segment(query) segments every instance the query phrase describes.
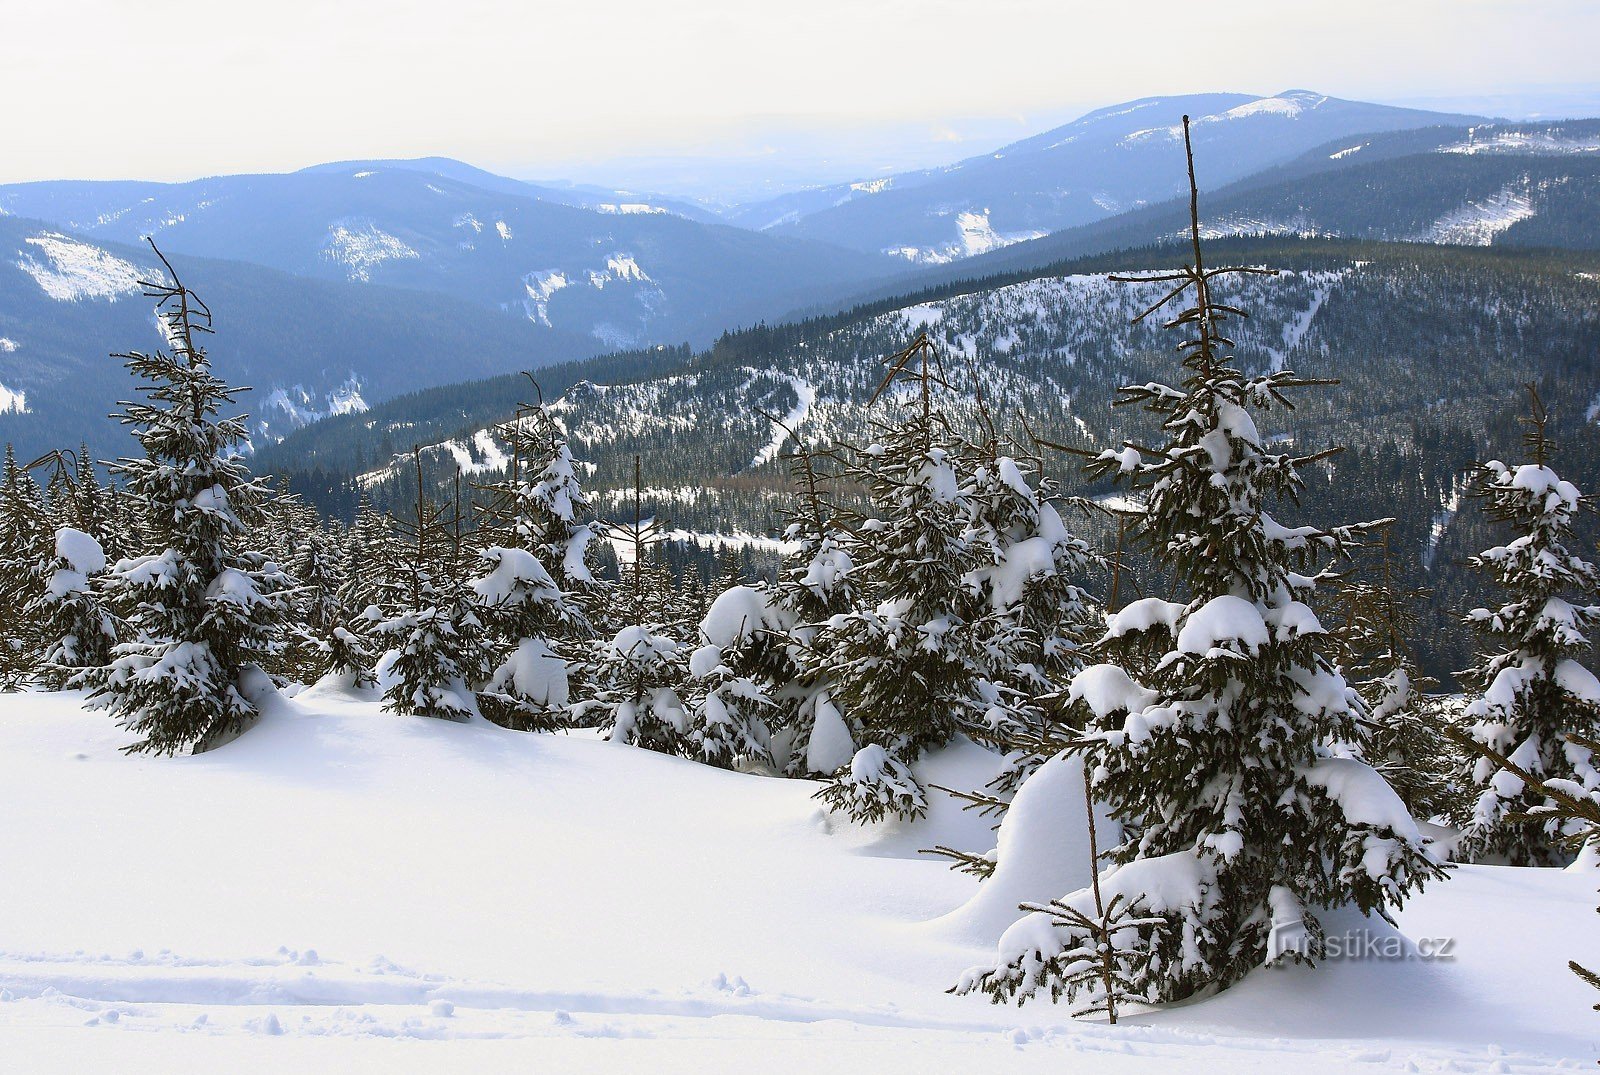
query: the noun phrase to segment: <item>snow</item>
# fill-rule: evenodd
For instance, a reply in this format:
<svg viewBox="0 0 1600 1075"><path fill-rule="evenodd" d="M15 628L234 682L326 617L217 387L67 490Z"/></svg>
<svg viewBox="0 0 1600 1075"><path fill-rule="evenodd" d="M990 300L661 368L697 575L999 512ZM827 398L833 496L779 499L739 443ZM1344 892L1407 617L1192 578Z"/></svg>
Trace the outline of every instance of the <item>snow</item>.
<svg viewBox="0 0 1600 1075"><path fill-rule="evenodd" d="M1178 651L1206 655L1220 649L1253 653L1268 643L1268 629L1258 606L1243 598L1231 595L1218 595L1188 615L1179 631L1176 643ZM1239 643L1231 647L1225 643Z"/></svg>
<svg viewBox="0 0 1600 1075"><path fill-rule="evenodd" d="M374 268L392 260L412 260L420 258L420 254L398 237L384 231L370 220L346 219L330 225L321 251L324 258L345 266L347 278L352 281L370 282Z"/></svg>
<svg viewBox="0 0 1600 1075"><path fill-rule="evenodd" d="M1367 147L1371 143L1360 143L1340 150L1330 154L1328 159L1337 160L1343 159L1354 154Z"/></svg>
<svg viewBox="0 0 1600 1075"><path fill-rule="evenodd" d="M981 943L993 941L1024 914L1018 906L1025 902L1044 903L1090 884L1090 856L1084 794L1084 772L1081 757L1061 755L1044 762L1019 788L1000 826L995 852L996 869L972 898L956 910L929 924L930 931ZM1097 809L1096 826L1100 849L1115 845L1119 837L1117 825Z"/></svg>
<svg viewBox="0 0 1600 1075"><path fill-rule="evenodd" d="M722 593L711 603L700 625L700 633L707 643L719 649L730 649L760 630L777 630L784 627L776 611L769 603L765 592L753 587L740 585L732 587Z"/></svg>
<svg viewBox="0 0 1600 1075"><path fill-rule="evenodd" d="M1119 1026L1069 1018L1065 1005L999 1006L944 994L963 969L992 958L995 944L949 928L984 886L915 851L938 843L980 849L989 824L933 792L928 821L856 830L827 817L810 797L819 784L732 773L579 735L541 735L381 713L375 700L319 684L290 699L268 697L262 722L239 739L205 755L167 759L120 755L130 737L70 694L0 695L0 862L6 863L0 931L0 1045L7 1070L428 1071L814 1071L819 1065L877 1072L1326 1073L1362 1070L1577 1071L1597 1054L1593 992L1565 970L1566 958L1594 959L1594 877L1564 871L1462 866L1408 905L1397 917L1406 937L1458 939L1450 960L1347 959L1257 972L1224 995L1157 1012L1128 1012ZM953 787L981 787L998 760L968 743L919 763L919 778ZM1382 925L1338 914L1325 920L1331 932Z"/></svg>
<svg viewBox="0 0 1600 1075"><path fill-rule="evenodd" d="M548 314L549 300L554 293L569 286L569 281L566 275L558 269L534 271L523 276L522 281L526 294L523 303L527 317L548 327L552 327Z"/></svg>
<svg viewBox="0 0 1600 1075"><path fill-rule="evenodd" d="M856 747L847 725L826 691L819 694L814 704L812 733L808 741L806 758L808 768L812 773L831 774L850 762L856 752Z"/></svg>
<svg viewBox="0 0 1600 1075"><path fill-rule="evenodd" d="M482 458L476 459L465 443L454 440L444 442L436 447L451 455L457 467L465 477L487 473L504 471L511 461L489 430L480 430L473 434L471 444Z"/></svg>
<svg viewBox="0 0 1600 1075"><path fill-rule="evenodd" d="M1600 135L1566 136L1559 133L1560 128L1531 131L1485 127L1481 128L1469 128L1468 137L1463 141L1440 147L1436 152L1471 155L1485 153L1504 153L1550 155L1584 154L1600 152Z"/></svg>
<svg viewBox="0 0 1600 1075"><path fill-rule="evenodd" d="M13 353L17 351L19 346L14 340L4 337L0 337L0 353Z"/></svg>
<svg viewBox="0 0 1600 1075"><path fill-rule="evenodd" d="M1472 200L1444 215L1414 238L1418 241L1444 244L1490 246L1496 237L1517 223L1535 216L1531 185L1526 180L1508 184L1483 199Z"/></svg>
<svg viewBox="0 0 1600 1075"><path fill-rule="evenodd" d="M8 388L5 384L0 384L0 414L10 413L23 414L29 413L26 398L25 392Z"/></svg>
<svg viewBox="0 0 1600 1075"><path fill-rule="evenodd" d="M917 264L944 264L963 258L975 256L1016 243L1042 237L1048 232L1033 230L1009 233L998 233L992 226L987 208L959 211L955 213L956 236L953 242L937 248L902 247L885 249L884 253L905 258Z"/></svg>
<svg viewBox="0 0 1600 1075"><path fill-rule="evenodd" d="M510 241L513 236L512 230L504 220L497 220L495 224L496 230L502 241Z"/></svg>
<svg viewBox="0 0 1600 1075"><path fill-rule="evenodd" d="M782 425L774 424L771 438L754 457L746 469L755 469L776 459L784 445L790 438L790 431L796 431L809 413L817 398L817 388L799 376L787 375L787 379L795 394L797 402L782 419Z"/></svg>
<svg viewBox="0 0 1600 1075"><path fill-rule="evenodd" d="M1318 313L1336 285L1348 274L1350 270L1308 272L1304 277L1313 285L1314 290L1307 308L1282 327L1282 347L1267 346L1269 360L1266 371L1273 373L1282 371L1286 366L1288 358L1301 343Z"/></svg>
<svg viewBox="0 0 1600 1075"><path fill-rule="evenodd" d="M98 574L106 569L106 557L100 545L91 535L70 527L63 527L57 530L55 537L55 553L76 571L86 575Z"/></svg>
<svg viewBox="0 0 1600 1075"><path fill-rule="evenodd" d="M600 203L594 206L595 210L601 213L615 215L660 215L669 212L666 208L655 206L645 203Z"/></svg>
<svg viewBox="0 0 1600 1075"><path fill-rule="evenodd" d="M285 434L283 422L274 416L280 412L286 420L286 430L292 431L333 416L365 412L370 408L361 393L362 382L353 371L345 381L319 396L299 383L289 387L275 386L261 407L261 416L255 423L256 432L269 440L281 440Z"/></svg>
<svg viewBox="0 0 1600 1075"><path fill-rule="evenodd" d="M140 293L139 280L147 275L145 270L98 247L72 239L60 234L48 232L24 239L25 243L38 249L44 260L40 260L28 251L16 262L50 298L59 301L75 301L101 298L113 301L124 295Z"/></svg>
<svg viewBox="0 0 1600 1075"><path fill-rule="evenodd" d="M1130 713L1140 712L1158 701L1160 695L1139 685L1122 667L1109 664L1097 664L1085 667L1073 677L1067 695L1069 702L1083 701L1098 720L1103 721L1117 712Z"/></svg>
<svg viewBox="0 0 1600 1075"><path fill-rule="evenodd" d="M1117 638L1132 632L1149 630L1159 625L1172 632L1187 606L1157 598L1145 598L1134 601L1108 617L1106 637Z"/></svg>

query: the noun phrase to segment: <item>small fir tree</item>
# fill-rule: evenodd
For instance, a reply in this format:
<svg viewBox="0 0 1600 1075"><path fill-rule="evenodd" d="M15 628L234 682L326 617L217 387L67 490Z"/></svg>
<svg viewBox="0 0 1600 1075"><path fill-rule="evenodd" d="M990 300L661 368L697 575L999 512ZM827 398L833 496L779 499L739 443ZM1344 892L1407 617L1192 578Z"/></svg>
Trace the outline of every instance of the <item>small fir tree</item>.
<svg viewBox="0 0 1600 1075"><path fill-rule="evenodd" d="M1508 596L1497 609L1475 608L1465 618L1489 644L1479 665L1462 675L1479 692L1463 714L1476 740L1541 779L1569 782L1589 792L1600 787L1600 773L1589 750L1564 737L1567 732L1593 739L1600 731L1600 683L1579 660L1590 648L1586 632L1600 620L1600 605L1586 603L1600 585L1600 575L1592 564L1570 551L1573 524L1585 503L1578 490L1549 466L1556 447L1545 431L1548 415L1535 387L1530 384L1531 411L1523 441L1532 461L1515 467L1493 460L1481 468L1474 491L1491 521L1506 524L1516 537L1471 559L1471 566L1489 576ZM1540 809L1544 797L1513 773L1480 758L1467 775L1476 792L1459 853L1477 859L1500 859L1516 865L1545 865L1562 861L1563 822L1553 815L1540 825L1508 825L1507 816Z"/></svg>
<svg viewBox="0 0 1600 1075"><path fill-rule="evenodd" d="M1425 692L1438 684L1423 674L1414 658L1410 642L1418 626L1417 605L1428 596L1428 590L1401 587L1395 577L1389 527L1385 525L1380 538L1378 571L1373 579L1350 578L1342 582L1332 608L1342 622L1337 640L1342 662L1363 703L1365 712L1358 719L1361 755L1385 778L1417 821L1444 819L1454 813L1460 796L1455 773L1457 754L1439 727L1439 714Z"/></svg>
<svg viewBox="0 0 1600 1075"><path fill-rule="evenodd" d="M33 612L41 626L45 649L39 678L47 689L60 690L76 684L84 670L106 666L117 638L116 621L104 607L94 585L106 568L106 558L98 542L90 534L65 526L55 534L55 555L46 566L44 591L36 598Z"/></svg>
<svg viewBox="0 0 1600 1075"><path fill-rule="evenodd" d="M125 402L120 417L144 447L145 458L122 458L111 469L123 479L129 501L141 515L152 552L116 563L104 579L108 603L128 629L107 666L86 672L92 704L107 710L140 738L124 750L170 754L185 749L201 751L243 730L258 714L242 677L275 657L283 648L284 593L293 580L275 563L245 545L251 526L257 524L269 491L251 476L237 452L247 435L244 418L218 418L218 411L238 394L215 375L197 336L209 331L210 313L163 260L169 282L144 284L146 296L154 298L169 350L121 355L133 375L147 382L144 402Z"/></svg>
<svg viewBox="0 0 1600 1075"><path fill-rule="evenodd" d="M1116 867L1103 881L1107 898L1147 907L1151 921L1121 935L1139 953L1125 986L1146 1001L1174 1001L1232 984L1268 961L1319 958L1324 947L1318 910L1352 904L1364 912L1382 914L1440 871L1404 806L1377 773L1339 748L1356 737L1355 712L1323 629L1309 606L1320 562L1353 546L1360 529L1281 525L1268 511L1271 501L1295 498L1311 458L1268 453L1250 411L1287 402L1285 392L1311 383L1284 369L1247 377L1232 361L1221 322L1242 313L1212 300L1211 281L1228 270L1204 268L1191 155L1190 183L1194 262L1185 271L1152 279L1177 286L1153 310L1192 286L1196 302L1170 324L1194 332L1182 345L1185 380L1177 387L1154 382L1122 389L1120 402L1142 404L1159 418L1165 441L1148 453L1133 445L1103 452L1088 472L1138 483L1148 498L1135 530L1159 566L1187 589L1187 602L1141 599L1113 614L1094 654L1107 660L1078 672L1067 694L1086 730L1078 744L1093 793L1124 826L1124 841L1109 853ZM1083 989L1071 969L1094 931L1064 920L1031 918L1006 931L993 966L970 970L956 987L1001 999ZM1087 917L1090 892L1063 897Z"/></svg>
<svg viewBox="0 0 1600 1075"><path fill-rule="evenodd" d="M686 673L686 655L683 645L669 634L663 617L670 592L670 578L655 554L664 534L657 520L642 517L643 486L640 459L635 456L635 485L632 525L616 528L628 543L630 556L623 567L619 596L624 600L624 625L601 649L595 670L596 698L593 707L610 740L667 753L684 753L684 736L690 728L689 715L681 695Z"/></svg>
<svg viewBox="0 0 1600 1075"><path fill-rule="evenodd" d="M981 664L973 622L981 613L966 578L977 562L967 530L970 511L959 466L960 454L943 415L930 401L935 384L943 384L932 342L923 334L895 358L880 393L903 377L915 384L904 423L879 426L882 442L850 451L847 475L864 488L871 508L849 531L845 544L861 594L861 605L829 620L826 630L835 670L834 699L847 717L856 743L879 748L846 769L819 795L833 807L847 806L853 818L868 820L888 810L903 817L918 816L925 808L925 797L908 768L924 751L945 744L977 709ZM869 785L881 779L881 795Z"/></svg>
<svg viewBox="0 0 1600 1075"><path fill-rule="evenodd" d="M474 714L472 684L478 667L478 654L474 653L476 618L468 626L458 564L460 535L458 514L427 496L420 451L413 451L417 485L414 516L396 524L399 539L390 549L396 560L385 573L385 592L372 633L376 639L393 647L383 660L392 682L383 695L386 711L466 722Z"/></svg>

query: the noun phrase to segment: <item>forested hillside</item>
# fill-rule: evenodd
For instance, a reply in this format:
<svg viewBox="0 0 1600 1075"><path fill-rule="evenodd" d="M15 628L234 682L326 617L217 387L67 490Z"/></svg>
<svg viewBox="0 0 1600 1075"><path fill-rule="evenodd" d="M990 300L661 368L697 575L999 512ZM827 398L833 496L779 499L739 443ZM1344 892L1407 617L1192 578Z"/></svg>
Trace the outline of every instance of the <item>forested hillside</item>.
<svg viewBox="0 0 1600 1075"><path fill-rule="evenodd" d="M1346 450L1314 473L1305 510L1320 517L1397 518L1393 541L1408 580L1435 589L1427 640L1429 669L1446 674L1466 661L1465 634L1454 622L1470 584L1459 561L1489 537L1461 498L1465 470L1475 458L1516 451L1516 412L1526 380L1541 382L1570 471L1581 475L1600 466L1600 443L1589 410L1600 389L1600 257L1324 241L1228 240L1214 243L1220 258L1281 268L1276 277L1252 277L1228 297L1252 315L1238 334L1238 357L1246 369L1288 368L1341 381L1263 431L1307 452L1341 444ZM1108 256L1055 266L1049 273L1010 282L995 280L869 307L828 319L746 330L682 362L673 352L625 356L541 372L544 396L569 430L576 455L594 464L593 485L605 514L625 512L635 453L642 456L647 513L660 513L680 528L709 535L773 535L779 511L793 498L782 454L794 444L761 414L783 418L810 445L871 441L875 410L865 406L883 375L882 360L925 330L940 349L949 386L943 405L969 431L977 424L979 395L999 426L1028 444L1028 430L1044 440L1094 450L1150 435L1142 414L1109 406L1118 386L1148 380L1171 361L1158 324L1129 321L1159 293L1106 279L1108 271L1160 268L1180 261L1176 248ZM301 432L262 460L290 474L296 489L347 512L363 489L381 504L405 499L408 469L385 461L421 444L434 477L492 472L501 452L481 431L534 391L525 377L504 378L409 396L358 419L335 419ZM1042 449L1048 467L1070 491L1102 496L1107 488L1082 482L1072 458ZM616 376L641 361L658 362L661 373L641 378ZM1085 523L1106 540L1110 523Z"/></svg>

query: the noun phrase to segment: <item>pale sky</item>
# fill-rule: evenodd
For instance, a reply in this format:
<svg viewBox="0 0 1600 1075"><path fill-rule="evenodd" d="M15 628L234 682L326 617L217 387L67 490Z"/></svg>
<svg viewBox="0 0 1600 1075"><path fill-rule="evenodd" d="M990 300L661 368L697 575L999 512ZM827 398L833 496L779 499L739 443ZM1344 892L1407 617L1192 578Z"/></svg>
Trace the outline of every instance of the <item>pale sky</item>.
<svg viewBox="0 0 1600 1075"><path fill-rule="evenodd" d="M1593 85L1599 80L1600 2L1585 0L1240 0L1206 4L1142 0L982 0L792 0L781 5L754 0L521 0L320 0L209 0L0 0L0 182L44 178L184 179L226 172L287 170L332 159L441 154L520 176L591 175L597 161L635 157L751 154L803 131L809 146L840 130L858 146L879 136L910 140L900 150L951 159L983 151L991 133L1021 136L1097 106L1140 96L1213 90L1267 93L1295 87L1361 100L1487 94L1525 86ZM1201 27L1187 29L1193 10L1205 11Z"/></svg>

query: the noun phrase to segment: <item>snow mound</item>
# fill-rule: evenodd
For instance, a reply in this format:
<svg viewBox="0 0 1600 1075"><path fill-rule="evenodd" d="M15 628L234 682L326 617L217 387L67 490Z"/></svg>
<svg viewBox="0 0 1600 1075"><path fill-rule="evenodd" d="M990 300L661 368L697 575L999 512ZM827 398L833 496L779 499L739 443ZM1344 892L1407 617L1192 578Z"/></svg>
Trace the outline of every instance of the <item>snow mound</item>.
<svg viewBox="0 0 1600 1075"><path fill-rule="evenodd" d="M974 941L991 943L1026 913L1019 908L1022 903L1047 903L1090 884L1091 859L1086 818L1082 757L1062 755L1045 762L1019 787L998 832L995 870L966 904L929 924L932 929ZM1119 830L1114 822L1097 809L1096 824L1099 847L1103 850L1117 843Z"/></svg>

